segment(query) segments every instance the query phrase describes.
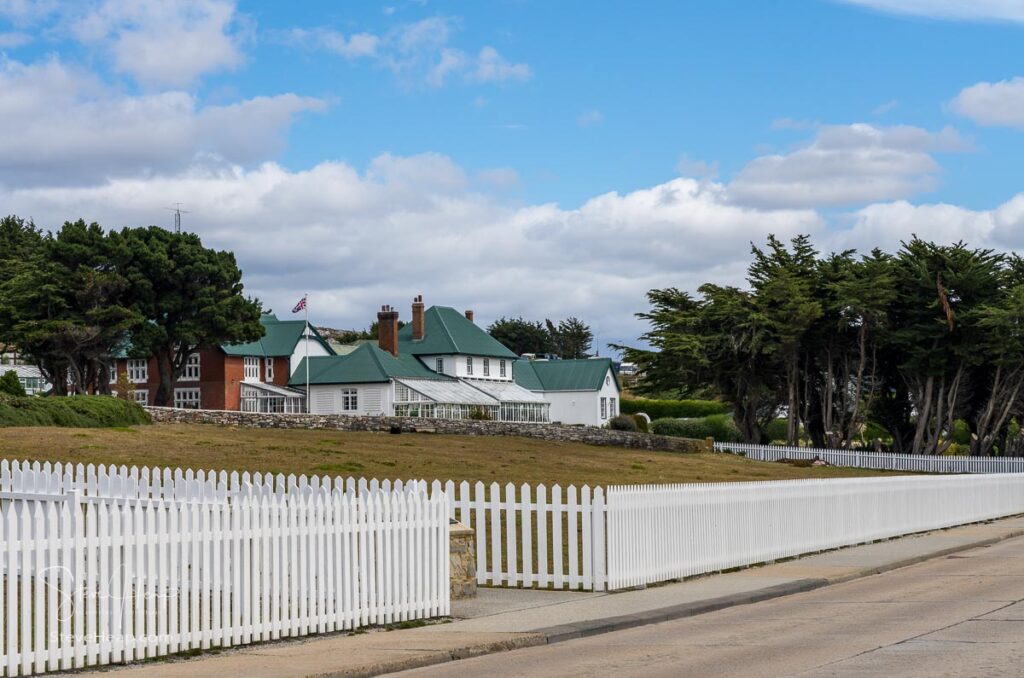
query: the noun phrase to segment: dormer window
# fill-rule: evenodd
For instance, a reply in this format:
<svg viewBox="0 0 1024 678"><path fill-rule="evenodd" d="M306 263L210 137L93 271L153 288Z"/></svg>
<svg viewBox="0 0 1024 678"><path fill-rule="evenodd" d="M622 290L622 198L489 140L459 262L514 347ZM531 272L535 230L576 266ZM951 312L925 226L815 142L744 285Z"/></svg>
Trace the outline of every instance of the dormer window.
<svg viewBox="0 0 1024 678"><path fill-rule="evenodd" d="M473 357L466 357L466 375L473 375Z"/></svg>

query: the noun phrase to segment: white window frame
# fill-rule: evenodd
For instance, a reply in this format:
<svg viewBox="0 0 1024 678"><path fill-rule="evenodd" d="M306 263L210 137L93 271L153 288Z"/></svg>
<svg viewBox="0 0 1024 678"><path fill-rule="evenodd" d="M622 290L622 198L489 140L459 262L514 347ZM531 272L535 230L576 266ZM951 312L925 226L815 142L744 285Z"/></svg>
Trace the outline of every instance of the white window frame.
<svg viewBox="0 0 1024 678"><path fill-rule="evenodd" d="M358 389L352 388L341 389L341 410L344 412L351 412L358 411Z"/></svg>
<svg viewBox="0 0 1024 678"><path fill-rule="evenodd" d="M174 407L178 409L201 409L201 389L197 387L189 387L187 388L176 388L174 391ZM192 405L194 402L194 408Z"/></svg>
<svg viewBox="0 0 1024 678"><path fill-rule="evenodd" d="M115 362L110 368L109 380L108 384L116 384L118 378L117 363Z"/></svg>
<svg viewBox="0 0 1024 678"><path fill-rule="evenodd" d="M149 406L149 393L148 389L135 389L133 396L134 401L144 406Z"/></svg>
<svg viewBox="0 0 1024 678"><path fill-rule="evenodd" d="M499 361L499 376L504 379L507 375L506 370L506 361L503 359Z"/></svg>
<svg viewBox="0 0 1024 678"><path fill-rule="evenodd" d="M253 356L245 356L243 360L244 368L244 381L254 381L258 382L260 379L260 372L259 365L260 361L259 357Z"/></svg>
<svg viewBox="0 0 1024 678"><path fill-rule="evenodd" d="M617 408L617 399L612 396L609 400L609 418L613 418L618 415Z"/></svg>
<svg viewBox="0 0 1024 678"><path fill-rule="evenodd" d="M435 359L435 371L440 374L444 374L444 359L439 357Z"/></svg>
<svg viewBox="0 0 1024 678"><path fill-rule="evenodd" d="M608 401L607 397L600 397L600 419L604 420L608 419L607 413L607 409Z"/></svg>
<svg viewBox="0 0 1024 678"><path fill-rule="evenodd" d="M483 377L490 377L490 365L489 358L484 357L483 360Z"/></svg>
<svg viewBox="0 0 1024 678"><path fill-rule="evenodd" d="M470 356L466 358L466 375L473 375L473 358L474 357Z"/></svg>
<svg viewBox="0 0 1024 678"><path fill-rule="evenodd" d="M127 372L129 383L144 383L148 382L148 359L128 359L127 364Z"/></svg>
<svg viewBox="0 0 1024 678"><path fill-rule="evenodd" d="M267 383L272 383L274 378L274 357L265 357L265 378Z"/></svg>
<svg viewBox="0 0 1024 678"><path fill-rule="evenodd" d="M191 353L188 359L179 381L199 381L201 376L200 355L197 353Z"/></svg>

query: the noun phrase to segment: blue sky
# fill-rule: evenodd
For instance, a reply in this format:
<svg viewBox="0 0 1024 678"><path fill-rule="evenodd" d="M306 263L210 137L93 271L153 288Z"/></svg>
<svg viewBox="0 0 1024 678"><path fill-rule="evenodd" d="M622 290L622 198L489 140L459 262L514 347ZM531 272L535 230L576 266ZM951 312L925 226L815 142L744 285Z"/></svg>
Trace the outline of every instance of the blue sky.
<svg viewBox="0 0 1024 678"><path fill-rule="evenodd" d="M112 226L171 223L166 204L185 202L185 223L211 244L236 251L250 291L278 309L307 291L319 322L363 327L381 302L404 308L416 293L433 303L475 308L483 323L502 315L585 318L607 341L629 341L644 329L631 315L644 308L643 292L658 285L694 288L705 280L739 281L752 243L769 234L813 233L821 249L894 247L910 233L1009 250L1024 243L1024 201L1018 164L1024 142L1024 2L1005 0L823 0L637 3L388 1L384 3L98 0L70 4L0 0L0 126L15 134L0 135L0 206L49 226L81 216Z"/></svg>

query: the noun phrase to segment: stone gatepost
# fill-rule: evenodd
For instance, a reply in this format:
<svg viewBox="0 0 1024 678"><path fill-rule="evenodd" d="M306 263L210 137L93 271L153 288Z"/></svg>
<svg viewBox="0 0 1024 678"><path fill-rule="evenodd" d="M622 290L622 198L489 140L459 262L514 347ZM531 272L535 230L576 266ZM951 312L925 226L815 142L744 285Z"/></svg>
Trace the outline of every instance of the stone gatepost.
<svg viewBox="0 0 1024 678"><path fill-rule="evenodd" d="M459 522L452 520L450 526L450 594L452 600L475 597L477 593L477 586L475 554L475 531Z"/></svg>

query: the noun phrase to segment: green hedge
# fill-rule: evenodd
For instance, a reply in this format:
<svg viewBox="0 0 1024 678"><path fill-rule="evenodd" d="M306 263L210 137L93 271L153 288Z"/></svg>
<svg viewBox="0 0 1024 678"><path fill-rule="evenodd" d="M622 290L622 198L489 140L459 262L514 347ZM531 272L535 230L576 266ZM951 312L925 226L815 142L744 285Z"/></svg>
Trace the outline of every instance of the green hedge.
<svg viewBox="0 0 1024 678"><path fill-rule="evenodd" d="M44 397L37 396L25 397L13 397L0 395L0 427L23 426L96 427L125 426L150 423L150 416L139 404L106 396Z"/></svg>
<svg viewBox="0 0 1024 678"><path fill-rule="evenodd" d="M625 414L646 413L652 420L666 418L702 418L712 415L727 414L732 410L729 406L720 402L708 400L666 400L642 399L629 399L623 398L620 404L620 411Z"/></svg>
<svg viewBox="0 0 1024 678"><path fill-rule="evenodd" d="M701 439L711 437L720 442L742 442L742 436L729 416L724 414L717 414L698 419L662 418L651 422L651 432L656 434L688 438Z"/></svg>

